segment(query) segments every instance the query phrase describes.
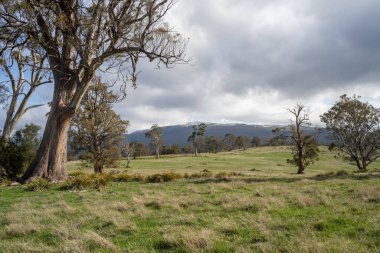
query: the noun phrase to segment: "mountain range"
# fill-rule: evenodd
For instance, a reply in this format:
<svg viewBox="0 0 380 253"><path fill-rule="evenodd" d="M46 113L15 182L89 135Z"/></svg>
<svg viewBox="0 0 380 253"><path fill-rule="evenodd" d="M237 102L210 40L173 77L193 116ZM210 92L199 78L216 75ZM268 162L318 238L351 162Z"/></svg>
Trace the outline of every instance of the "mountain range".
<svg viewBox="0 0 380 253"><path fill-rule="evenodd" d="M262 140L262 143L264 143L274 136L272 129L279 127L284 127L277 125L253 125L237 123L235 124L227 124L207 123L207 128L204 136L213 136L223 138L226 134L230 133L236 136L246 136L250 138L257 136ZM184 125L176 125L166 126L162 127L163 131L164 145L172 145L177 144L183 147L188 145L187 139L191 134L193 130L192 126L199 123L189 123ZM145 144L145 145L149 144L149 139L145 137L145 134L149 129L136 131L126 135L128 142L137 141ZM318 138L319 142L325 144L330 143L326 132L322 131ZM310 131L315 128L310 127Z"/></svg>

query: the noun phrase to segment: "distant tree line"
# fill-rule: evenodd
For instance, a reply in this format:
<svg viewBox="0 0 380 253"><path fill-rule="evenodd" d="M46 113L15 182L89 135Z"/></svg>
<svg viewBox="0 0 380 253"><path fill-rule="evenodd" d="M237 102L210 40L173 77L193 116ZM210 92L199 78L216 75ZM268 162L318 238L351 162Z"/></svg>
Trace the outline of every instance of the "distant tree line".
<svg viewBox="0 0 380 253"><path fill-rule="evenodd" d="M122 158L127 160L126 167L130 167L131 161L140 157L153 155L158 159L162 155L191 154L196 156L202 153L211 153L226 152L236 150L244 150L261 146L280 146L284 145L292 147L292 156L286 160L297 168L297 174L303 174L307 167L319 160L319 146L317 141L320 129L311 130L310 113L304 105L299 104L287 109L291 117L289 126L272 129L273 135L269 140L255 136L251 138L243 135L237 136L229 132L223 137L207 136L207 124L201 123L193 126L191 134L187 137L189 145L182 147L176 144L170 145L165 145L163 128L155 124L146 133L146 137L150 139L150 146L136 141L129 142L125 137L126 132L129 122L120 118L112 109L112 104L118 102L118 96L111 91L111 86L97 78L90 87L80 106L76 115L71 124L70 137L70 152L69 159L81 159L85 164L93 166L95 173L102 173L104 167L118 166L117 162ZM340 150L337 155L356 165L359 171L366 172L370 164L380 157L380 110L368 103L360 101L360 97L356 96L350 97L343 95L327 112L320 116L322 122L326 124L326 130L330 134L331 140L330 150ZM41 142L40 127L32 124L27 124L12 135L0 137L0 181L6 178L14 180L23 175L37 153L38 148Z"/></svg>

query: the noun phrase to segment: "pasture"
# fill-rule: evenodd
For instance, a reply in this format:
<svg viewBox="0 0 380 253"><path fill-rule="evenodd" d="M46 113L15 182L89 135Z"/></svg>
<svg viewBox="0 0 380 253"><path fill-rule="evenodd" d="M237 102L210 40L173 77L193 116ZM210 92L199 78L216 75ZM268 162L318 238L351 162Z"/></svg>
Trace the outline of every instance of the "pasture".
<svg viewBox="0 0 380 253"><path fill-rule="evenodd" d="M170 182L160 183L134 182L112 182L103 189L70 191L59 189L58 185L49 190L36 192L27 190L25 186L0 186L0 252L283 252L380 252L380 162L374 163L368 173L353 173L356 167L334 157L337 153L330 153L326 148L322 149L320 160L306 169L304 176L295 174L296 168L287 164L285 159L290 158L290 149L286 147L271 148L263 147L216 154L202 154L198 157L181 155L165 156L158 160L148 156L131 161L131 168L125 168L125 161L121 162L118 168L111 168L106 171L119 170L131 175L140 174L144 176L160 173L196 174L208 172L218 176L191 178L181 178ZM91 168L83 168L79 162L69 162L69 171L74 174L80 171L91 173Z"/></svg>

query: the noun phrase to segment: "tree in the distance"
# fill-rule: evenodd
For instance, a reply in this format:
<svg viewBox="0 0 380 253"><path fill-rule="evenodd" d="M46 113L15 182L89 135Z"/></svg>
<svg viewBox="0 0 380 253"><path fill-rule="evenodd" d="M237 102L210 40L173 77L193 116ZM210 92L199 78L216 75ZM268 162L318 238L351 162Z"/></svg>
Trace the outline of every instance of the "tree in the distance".
<svg viewBox="0 0 380 253"><path fill-rule="evenodd" d="M121 88L124 92L128 84L136 85L137 77L137 63L139 59L146 58L151 62L155 60L158 64L169 67L178 62L186 61L185 56L186 41L164 21L164 17L177 1L171 0L130 1L129 0L107 1L61 0L57 1L24 0L0 1L0 57L8 50L11 51L19 45L30 44L34 46L33 50L47 56L48 62L48 67L54 81L52 96L51 107L40 146L35 159L22 177L22 181L29 181L39 177L43 177L53 180L61 180L67 178L67 141L70 124L97 71L103 66L105 70L113 69L122 75L123 84Z"/></svg>
<svg viewBox="0 0 380 253"><path fill-rule="evenodd" d="M379 126L380 110L369 103L360 101L360 97L356 96L350 97L346 95L342 95L339 100L329 110L329 111L320 116L322 121L326 124L327 130L331 133L334 140L334 146L343 152L348 160L355 162L356 165L359 171L363 172L367 171L369 165L380 157L380 133Z"/></svg>
<svg viewBox="0 0 380 253"><path fill-rule="evenodd" d="M241 149L246 150L249 145L250 140L249 139L247 136L238 136L236 139L236 146Z"/></svg>
<svg viewBox="0 0 380 253"><path fill-rule="evenodd" d="M156 124L152 126L149 131L145 133L145 136L150 139L151 146L154 148L155 152L156 159L159 159L160 157L160 149L164 142L163 139L163 129Z"/></svg>
<svg viewBox="0 0 380 253"><path fill-rule="evenodd" d="M84 152L88 153L87 160L92 163L95 173L102 173L104 166L113 166L116 161L120 159L122 150L125 144L125 139L124 135L128 126L129 122L120 118L112 109L112 104L119 100L119 96L108 90L110 86L104 83L97 77L94 82L83 99L81 104L72 122L70 134L72 138L72 148L79 152Z"/></svg>
<svg viewBox="0 0 380 253"><path fill-rule="evenodd" d="M137 159L135 158L143 156L148 156L149 154L149 148L147 147L142 143L135 141L133 141L128 144L132 147L133 153L132 152L133 159Z"/></svg>
<svg viewBox="0 0 380 253"><path fill-rule="evenodd" d="M228 151L232 151L235 147L236 141L236 136L234 134L228 133L227 133L224 138L225 139L223 139L226 146L228 150Z"/></svg>
<svg viewBox="0 0 380 253"><path fill-rule="evenodd" d="M251 143L252 147L259 147L261 145L261 141L260 137L256 136L255 136L253 137L252 138Z"/></svg>
<svg viewBox="0 0 380 253"><path fill-rule="evenodd" d="M211 153L216 153L222 151L223 151L224 147L224 142L220 138L213 136L207 136L205 139L205 146L207 151Z"/></svg>
<svg viewBox="0 0 380 253"><path fill-rule="evenodd" d="M191 135L188 138L188 142L192 143L194 156L196 156L198 155L200 146L204 143L204 137L207 126L205 123L199 123L201 124L193 125L192 127L193 131Z"/></svg>
<svg viewBox="0 0 380 253"><path fill-rule="evenodd" d="M288 160L288 163L295 165L298 169L297 174L303 174L305 169L311 164L318 160L319 154L319 150L317 140L317 132L311 133L306 133L306 128L311 126L310 119L310 114L303 105L298 104L292 108L289 108L288 111L292 117L290 126L291 130L290 138L293 149L293 158Z"/></svg>

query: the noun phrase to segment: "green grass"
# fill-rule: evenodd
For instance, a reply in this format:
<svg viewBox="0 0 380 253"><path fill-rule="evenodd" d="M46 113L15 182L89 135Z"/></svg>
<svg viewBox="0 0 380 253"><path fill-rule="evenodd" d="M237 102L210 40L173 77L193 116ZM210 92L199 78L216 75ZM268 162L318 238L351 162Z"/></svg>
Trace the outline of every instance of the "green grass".
<svg viewBox="0 0 380 253"><path fill-rule="evenodd" d="M130 169L125 169L123 161L118 169L133 174L148 175L167 172L186 173L198 173L205 169L214 172L236 172L244 175L222 178L179 179L168 183L156 184L142 182L112 183L102 190L61 191L58 186L39 192L28 191L24 186L8 187L0 185L0 252L380 252L380 162L373 164L368 174L354 173L355 167L340 160L323 148L320 161L308 168L305 175L295 175L296 169L285 163L291 152L286 147L277 148L261 148L229 153L202 155L198 157L184 156L168 156L161 159L148 158L133 160ZM70 163L70 172L81 170L78 163ZM87 173L92 169L82 169Z"/></svg>

